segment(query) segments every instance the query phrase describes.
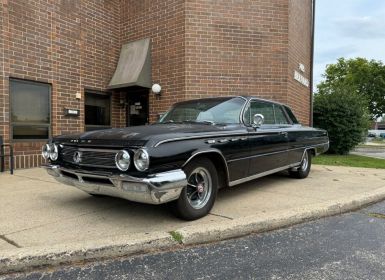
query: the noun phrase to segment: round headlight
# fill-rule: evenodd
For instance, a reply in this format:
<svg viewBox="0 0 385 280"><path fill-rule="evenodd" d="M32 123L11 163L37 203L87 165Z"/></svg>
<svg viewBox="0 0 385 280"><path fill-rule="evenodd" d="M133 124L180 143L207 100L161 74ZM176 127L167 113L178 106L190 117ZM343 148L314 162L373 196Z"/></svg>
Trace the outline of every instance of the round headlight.
<svg viewBox="0 0 385 280"><path fill-rule="evenodd" d="M44 159L48 159L50 155L51 150L51 146L49 144L45 144L44 146L43 144L42 151L42 155Z"/></svg>
<svg viewBox="0 0 385 280"><path fill-rule="evenodd" d="M149 165L149 156L147 151L143 149L140 149L136 151L134 157L134 164L137 170L140 171L144 171L148 169Z"/></svg>
<svg viewBox="0 0 385 280"><path fill-rule="evenodd" d="M131 162L129 153L127 151L123 150L120 150L115 156L115 162L118 169L122 171L126 171L129 169L130 165Z"/></svg>
<svg viewBox="0 0 385 280"><path fill-rule="evenodd" d="M56 161L58 158L59 153L58 152L58 146L55 144L51 144L50 146L50 150L49 157L52 161Z"/></svg>

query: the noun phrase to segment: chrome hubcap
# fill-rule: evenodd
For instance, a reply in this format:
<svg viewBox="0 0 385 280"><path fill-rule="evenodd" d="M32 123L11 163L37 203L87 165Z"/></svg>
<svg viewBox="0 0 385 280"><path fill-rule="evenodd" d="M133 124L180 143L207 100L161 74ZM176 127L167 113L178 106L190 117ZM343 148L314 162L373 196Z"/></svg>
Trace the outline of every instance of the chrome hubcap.
<svg viewBox="0 0 385 280"><path fill-rule="evenodd" d="M197 167L199 168L194 169L190 175L187 181L188 182L186 191L187 195L187 199L190 205L195 209L200 209L204 207L207 203L210 198L212 190L212 181L211 176L207 169L201 167Z"/></svg>
<svg viewBox="0 0 385 280"><path fill-rule="evenodd" d="M300 168L302 171L306 171L306 170L308 167L308 152L305 152L305 154L301 164Z"/></svg>

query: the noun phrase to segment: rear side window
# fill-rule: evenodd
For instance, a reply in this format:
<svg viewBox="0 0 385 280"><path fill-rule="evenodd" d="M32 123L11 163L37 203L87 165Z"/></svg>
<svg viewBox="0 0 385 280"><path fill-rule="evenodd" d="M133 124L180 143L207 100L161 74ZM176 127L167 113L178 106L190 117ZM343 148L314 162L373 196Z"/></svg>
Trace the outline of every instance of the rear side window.
<svg viewBox="0 0 385 280"><path fill-rule="evenodd" d="M291 120L292 120L293 124L299 124L299 123L295 116L289 107L285 106L284 107L286 112Z"/></svg>
<svg viewBox="0 0 385 280"><path fill-rule="evenodd" d="M264 117L264 124L270 125L279 124L287 124L289 123L281 106L272 103L260 101L251 101L250 105L246 111L244 116L244 120L245 124L249 125L252 124L253 120L253 116L256 114L262 114Z"/></svg>
<svg viewBox="0 0 385 280"><path fill-rule="evenodd" d="M289 124L289 123L281 106L279 105L274 105L275 123L276 124Z"/></svg>
<svg viewBox="0 0 385 280"><path fill-rule="evenodd" d="M263 102L252 102L251 105L251 117L252 119L255 114L262 114L264 117L264 124L275 124L274 115L274 109L273 104L271 104Z"/></svg>

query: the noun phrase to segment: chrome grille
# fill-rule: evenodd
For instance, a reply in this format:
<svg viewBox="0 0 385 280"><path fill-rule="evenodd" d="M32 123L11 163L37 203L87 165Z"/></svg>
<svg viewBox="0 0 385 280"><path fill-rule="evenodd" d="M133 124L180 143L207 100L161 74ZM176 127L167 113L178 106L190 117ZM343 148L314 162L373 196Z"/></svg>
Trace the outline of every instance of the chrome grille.
<svg viewBox="0 0 385 280"><path fill-rule="evenodd" d="M75 146L63 145L61 148L60 153L63 161L82 166L88 166L110 168L116 168L115 161L115 155L119 150L96 149L88 148L80 148ZM74 156L76 152L81 152L81 160L78 164L74 160Z"/></svg>

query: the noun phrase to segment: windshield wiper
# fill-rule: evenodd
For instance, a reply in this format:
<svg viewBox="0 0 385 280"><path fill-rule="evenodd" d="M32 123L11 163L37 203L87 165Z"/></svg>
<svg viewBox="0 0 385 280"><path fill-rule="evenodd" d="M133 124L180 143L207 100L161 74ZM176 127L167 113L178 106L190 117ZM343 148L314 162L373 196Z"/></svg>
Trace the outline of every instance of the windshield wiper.
<svg viewBox="0 0 385 280"><path fill-rule="evenodd" d="M184 120L186 121L182 121L182 123L191 123L204 124L215 125L215 122L206 120L198 121L188 120Z"/></svg>
<svg viewBox="0 0 385 280"><path fill-rule="evenodd" d="M212 125L216 125L218 124L212 121L205 120L199 121L190 120L178 121L177 122L172 120L168 120L168 121L159 122L159 124L163 124L176 123L188 123L193 124L191 123L198 124L203 124Z"/></svg>

